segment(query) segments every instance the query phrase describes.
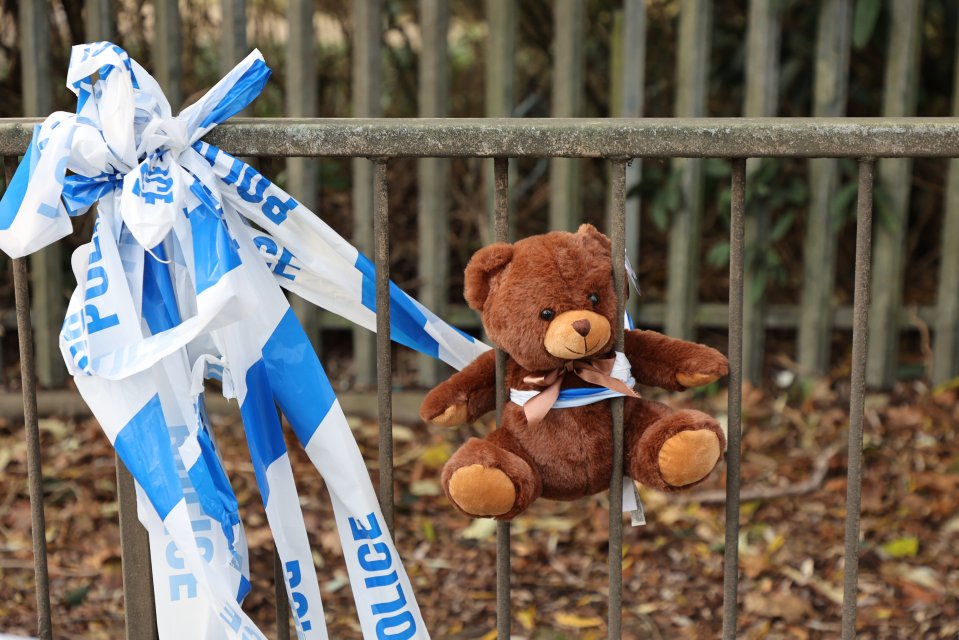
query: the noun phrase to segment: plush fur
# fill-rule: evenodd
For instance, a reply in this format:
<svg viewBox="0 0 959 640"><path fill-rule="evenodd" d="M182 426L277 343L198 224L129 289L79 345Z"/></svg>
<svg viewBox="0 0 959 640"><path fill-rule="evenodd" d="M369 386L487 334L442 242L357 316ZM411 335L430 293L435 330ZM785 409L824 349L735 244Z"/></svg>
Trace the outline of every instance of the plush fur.
<svg viewBox="0 0 959 640"><path fill-rule="evenodd" d="M492 342L508 354L507 385L516 389L537 389L522 380L528 375L553 370L576 358L611 357L617 322L609 239L590 225L582 225L577 233L555 232L525 239L513 244L494 244L478 251L466 268L465 298L471 307L481 313L484 327ZM570 501L608 489L612 467L611 408L608 400L580 407L551 409L537 426L529 426L522 407L510 402L505 406L500 427L483 439L471 438L448 461L441 476L445 492L455 507L467 515L512 519L539 497ZM625 398L625 470L634 479L659 490L674 491L701 482L716 465L726 442L716 420L696 410L675 411L663 404L640 398ZM627 331L624 349L638 384L676 390L709 383L728 373L726 358L714 349L647 331ZM490 351L432 390L421 405L421 418L446 426L472 422L495 407L494 354ZM563 388L593 386L570 373L563 381Z"/></svg>

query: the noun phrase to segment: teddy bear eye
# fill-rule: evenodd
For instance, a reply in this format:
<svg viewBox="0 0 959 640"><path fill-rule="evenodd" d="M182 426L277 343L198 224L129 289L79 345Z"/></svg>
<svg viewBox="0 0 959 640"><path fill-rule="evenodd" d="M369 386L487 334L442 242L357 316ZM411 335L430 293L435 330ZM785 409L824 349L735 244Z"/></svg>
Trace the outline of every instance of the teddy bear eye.
<svg viewBox="0 0 959 640"><path fill-rule="evenodd" d="M554 310L547 308L541 311L539 315L544 320L552 320L555 315Z"/></svg>
<svg viewBox="0 0 959 640"><path fill-rule="evenodd" d="M592 293L588 295L588 299L594 306L598 304L599 302L599 297L596 293Z"/></svg>

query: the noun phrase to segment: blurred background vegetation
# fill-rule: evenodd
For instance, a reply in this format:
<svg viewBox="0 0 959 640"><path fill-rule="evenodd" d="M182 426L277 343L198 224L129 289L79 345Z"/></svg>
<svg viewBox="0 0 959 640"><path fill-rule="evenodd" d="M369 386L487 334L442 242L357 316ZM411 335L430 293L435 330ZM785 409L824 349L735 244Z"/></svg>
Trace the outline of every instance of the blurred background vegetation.
<svg viewBox="0 0 959 640"><path fill-rule="evenodd" d="M749 175L749 209L760 203L772 221L769 231L750 246L746 257L752 271L747 302L798 303L803 279L803 234L810 206L809 162L798 160L765 160ZM947 161L918 159L912 166L905 245L903 305L936 305ZM641 184L630 192L643 203L638 264L644 303L663 301L667 284L666 251L670 221L683 204L678 168L668 161L645 160ZM549 117L555 58L553 1L532 0L517 4L513 117ZM854 0L846 114L852 117L882 116L884 77L893 20L890 1ZM769 0L781 20L776 115L812 116L818 3L805 0ZM385 117L410 117L418 115L417 88L421 42L417 1L382 0L382 110ZM351 61L355 41L351 3L316 0L314 21L317 117L351 116ZM748 3L714 0L712 14L706 116L736 117L744 113ZM484 73L489 35L483 3L451 0L448 53L450 73L449 112L452 117L484 117ZM949 0L926 0L922 7L920 56L915 98L916 116L947 116L951 114L958 6ZM448 301L461 305L462 269L475 248L490 240L482 159L467 159L452 161L449 221L450 265ZM676 111L679 0L648 0L643 116L670 118ZM623 4L614 0L585 1L583 92L579 117L606 117L616 112L612 87L614 39ZM181 0L180 84L187 103L218 80L222 72L220 3L214 0ZM724 160L704 162L704 203L698 292L702 302L725 302L727 294L729 167ZM279 0L250 0L246 5L248 46L260 48L275 75L248 115L260 117L283 117L287 46L287 5ZM399 159L391 162L390 189L394 279L407 290L417 290L417 185L415 161ZM72 96L63 85L71 46L84 40L84 0L51 0L49 14L54 108L72 110ZM841 161L839 183L830 207L838 228L835 305L852 303L856 162ZM0 118L24 115L17 0L0 0ZM546 231L549 225L548 160L520 160L513 191L519 236ZM350 160L317 160L319 180L314 183L317 213L349 238L353 231ZM151 3L117 0L115 41L149 69L153 69L155 9ZM604 162L582 160L580 202L583 220L604 225L608 183ZM902 335L899 376L913 377L925 374L920 332L911 328ZM792 357L796 338L794 329L770 330L766 352ZM835 334L831 364L846 372L848 330ZM261 159L261 168L283 186L286 180L285 161ZM889 218L888 195L880 183L877 194L877 219ZM722 344L725 332L699 329L699 338ZM84 220L72 243L87 237L92 220ZM4 283L3 302L12 305L9 281ZM340 354L331 346L334 372ZM353 380L346 368L344 382Z"/></svg>

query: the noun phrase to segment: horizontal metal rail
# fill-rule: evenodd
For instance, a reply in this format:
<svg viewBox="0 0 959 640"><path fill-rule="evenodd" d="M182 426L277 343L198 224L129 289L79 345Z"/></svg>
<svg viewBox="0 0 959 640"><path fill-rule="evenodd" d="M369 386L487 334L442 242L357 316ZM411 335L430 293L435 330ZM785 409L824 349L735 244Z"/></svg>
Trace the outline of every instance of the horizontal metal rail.
<svg viewBox="0 0 959 640"><path fill-rule="evenodd" d="M642 157L959 157L959 118L813 118L557 119L262 119L237 118L216 128L206 139L229 152L244 156L401 157L560 157L625 158ZM38 119L0 119L0 155L23 154Z"/></svg>
<svg viewBox="0 0 959 640"><path fill-rule="evenodd" d="M377 283L380 443L380 497L387 522L392 524L392 375L389 357L389 242L386 161L394 157L495 157L497 239L504 240L508 230L508 159L519 157L601 157L610 159L614 205L610 228L615 257L624 255L625 167L630 157L719 157L732 162L730 293L727 322L730 329L730 439L726 462L728 476L727 543L724 573L724 640L736 637L738 604L739 464L743 313L743 247L745 208L745 157L856 157L860 159L855 297L853 319L853 367L851 381L848 483L844 565L843 638L854 638L857 602L864 382L874 161L876 157L959 157L959 118L894 120L706 119L535 120L529 119L451 120L354 119L346 120L240 120L218 127L207 139L238 156L356 156L372 158L375 172L375 248ZM608 632L618 638L621 627L621 581L622 519L619 504L622 475L622 401L614 403L614 470L611 475L609 556L610 586ZM497 636L508 637L510 627L508 526L498 527ZM0 155L12 156L24 153L35 120L0 120ZM624 302L622 263L614 260L620 318ZM29 320L27 299L17 296L18 318ZM140 625L129 637L152 638L152 625ZM38 565L38 597L48 593L49 584ZM35 423L36 412L25 398L25 421ZM32 353L21 343L21 360L30 369ZM45 539L35 535L35 553L45 552ZM140 587L149 588L148 570L140 570ZM496 387L503 387L503 368L500 356ZM36 508L42 506L40 488L32 488ZM23 382L28 397L35 392L35 382ZM128 545L145 554L145 543ZM42 521L34 523L34 533L43 532ZM21 326L21 340L30 334ZM280 633L287 626L279 620Z"/></svg>

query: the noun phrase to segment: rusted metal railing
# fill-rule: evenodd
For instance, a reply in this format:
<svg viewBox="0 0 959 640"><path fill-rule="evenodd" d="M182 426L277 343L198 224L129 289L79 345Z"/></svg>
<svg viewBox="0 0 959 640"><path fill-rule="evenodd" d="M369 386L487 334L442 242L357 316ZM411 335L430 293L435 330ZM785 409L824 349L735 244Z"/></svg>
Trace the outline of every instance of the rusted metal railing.
<svg viewBox="0 0 959 640"><path fill-rule="evenodd" d="M724 157L732 164L731 189L729 329L730 370L723 639L735 639L738 604L738 563L743 323L743 288L746 157L852 157L860 160L851 389L842 638L855 637L858 564L866 346L868 326L873 175L876 157L959 157L959 119L943 119L761 119L587 120L555 119L428 120L388 119L241 120L217 128L208 139L233 154L255 156L350 156L372 160L374 251L377 268L377 387L380 422L380 500L388 525L393 528L393 490L389 313L389 245L386 164L391 157L494 157L494 233L497 241L509 240L509 158L530 157L604 158L610 161L612 188L611 236L618 308L622 312L625 296L622 258L625 243L626 167L633 157ZM24 263L15 262L25 417L28 445L39 617L42 637L50 637L49 583L46 576L34 378ZM622 603L622 520L620 509L622 474L622 400L614 401L613 428L616 457L611 481L609 554L610 582L608 626L610 638L620 637ZM509 524L499 524L497 539L497 634L502 639L510 637ZM24 152L35 120L0 120L0 153L10 174L13 156ZM127 613L149 606L149 571L124 571ZM124 559L149 556L143 536L123 537ZM497 415L506 402L505 355L497 352ZM285 592L280 571L276 572L280 637L289 637L288 617L282 615ZM151 638L156 631L148 625L128 624L128 638ZM121 499L121 519L135 521L134 505ZM616 343L622 346L622 329Z"/></svg>

